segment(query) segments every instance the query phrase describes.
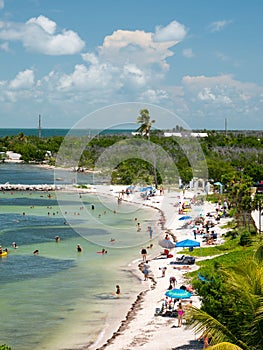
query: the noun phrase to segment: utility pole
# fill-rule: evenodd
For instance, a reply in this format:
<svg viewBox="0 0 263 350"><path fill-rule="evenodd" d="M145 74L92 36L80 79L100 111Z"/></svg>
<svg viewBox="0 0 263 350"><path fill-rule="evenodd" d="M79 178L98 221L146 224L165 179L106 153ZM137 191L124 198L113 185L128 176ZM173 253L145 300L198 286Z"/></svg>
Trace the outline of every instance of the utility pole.
<svg viewBox="0 0 263 350"><path fill-rule="evenodd" d="M41 138L41 128L42 130L41 121L41 115L39 114L38 129L38 137Z"/></svg>

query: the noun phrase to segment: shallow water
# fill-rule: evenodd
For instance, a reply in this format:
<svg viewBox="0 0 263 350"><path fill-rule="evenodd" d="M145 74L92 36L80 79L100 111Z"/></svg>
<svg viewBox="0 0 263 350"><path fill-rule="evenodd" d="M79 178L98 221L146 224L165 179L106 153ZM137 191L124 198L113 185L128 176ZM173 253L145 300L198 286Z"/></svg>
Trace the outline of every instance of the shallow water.
<svg viewBox="0 0 263 350"><path fill-rule="evenodd" d="M140 258L141 246L148 243L147 225L152 224L156 236L158 231L154 224L158 214L152 210L143 209L124 203L120 207L116 206L116 201L109 198L103 199L87 194L82 194L82 208L76 202L72 193L63 193L63 205L58 205L55 194L51 196L43 192L0 192L0 242L3 247L9 249L8 257L0 259L1 296L0 301L1 316L0 321L0 344L7 343L13 350L44 349L51 350L68 349L78 345L88 344L94 341L105 325L115 320L116 303L120 309L127 303L131 303L133 296L141 289L141 282L128 272L127 266L130 261ZM117 300L112 294L117 283L121 285L122 297ZM136 231L135 217L142 223L142 232ZM78 242L83 248L83 252L79 254L75 249ZM105 247L109 253L104 255L96 253ZM11 244L15 241L19 249L12 249ZM54 237L58 235L62 239L56 244ZM39 255L32 255L35 249L39 249ZM95 204L95 210L91 210L91 204ZM109 242L114 237L115 243Z"/></svg>

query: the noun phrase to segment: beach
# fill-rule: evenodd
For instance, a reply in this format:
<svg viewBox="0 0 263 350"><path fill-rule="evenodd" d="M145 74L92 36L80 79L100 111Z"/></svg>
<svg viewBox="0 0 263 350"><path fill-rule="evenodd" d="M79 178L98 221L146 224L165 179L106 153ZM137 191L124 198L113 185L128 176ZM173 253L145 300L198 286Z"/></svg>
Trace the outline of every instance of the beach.
<svg viewBox="0 0 263 350"><path fill-rule="evenodd" d="M176 248L171 251L173 255L171 258L149 257L149 264L152 278L144 282L144 276L140 269L142 262L142 258L134 262L138 268L138 276L141 280L142 286L142 290L134 302L129 311L123 318L118 327L107 329L95 343L88 348L93 350L98 349L118 350L129 349L161 350L176 349L195 349L202 348L202 344L198 340L200 334L195 334L195 332L186 328L184 324L179 329L177 326L177 318L157 316L155 316L156 308L160 309L165 298L164 294L167 290L169 285L169 277L174 276L177 281L176 288L188 284L186 273L198 268L195 264L185 268L181 267L176 268L169 263L175 259ZM160 210L165 217L166 221L164 226L163 235L168 232L170 237L176 237L178 241L188 238L194 240L193 231L190 227L185 228L185 222L179 220L180 216L178 213L177 203L190 200L194 196L193 192L188 191L183 194L182 192L169 192L151 197L146 201L140 200L138 196L134 199L138 204L152 207ZM215 205L205 201L202 206L194 206L190 215L206 215L207 213L215 211ZM218 241L224 232L220 227L225 223L227 219L223 219L215 228L218 235ZM194 306L200 307L200 300L196 294L191 297ZM120 192L120 188L116 188L110 192L114 195ZM162 277L161 269L166 266L166 272L165 277ZM204 247L201 237L196 237L197 241ZM163 250L160 246L158 249L160 254ZM158 245L158 241L154 240L154 245ZM130 196L127 200L133 200Z"/></svg>
<svg viewBox="0 0 263 350"><path fill-rule="evenodd" d="M117 186L95 185L83 190L70 186L70 191L57 191L68 204L74 199L71 206L67 208L69 216L66 218L73 223L73 227L63 225L66 217L58 213L64 208L56 205L46 192L37 191L25 193L18 191L15 195L10 191L1 194L7 206L7 214L14 230L5 223L7 216L3 216L4 230L3 242L11 234L21 245L17 251L12 251L7 261L19 261L34 266L34 262L28 254L32 249L30 244L31 234L35 235L40 233L38 247L41 253L39 259L43 259L43 263L54 267L56 274L43 280L35 275L39 292L43 293L59 282L59 275L67 282L67 288L63 288L63 299L55 290L46 294L45 302L34 304L38 315L41 310L42 317L51 302L50 297L57 302L56 308L64 312L65 320L54 334L39 324L39 334L48 335L45 341L38 349L55 349L134 349L138 348L149 349L171 349L176 347L192 345L199 336L184 328L176 329L177 318L155 316L156 309L160 309L164 300L164 294L169 285L169 276L176 277L178 287L189 283L184 279L188 269L181 268L174 269L170 262L174 260L179 249L170 250L174 257L167 259L159 255L165 250L157 244L168 233L170 238L179 240L187 238L194 239L192 227L186 227L187 221L179 221L178 206L180 202L190 202L195 192L165 191L164 196L157 191L156 195L144 201L139 190L128 196L124 193L123 202L117 209L117 215L112 212L125 186ZM90 244L90 240L101 247L112 237L102 232L98 235L91 232L85 240L81 239L74 230L74 222L85 218L85 210L80 210L80 216L75 216L75 211L80 209L78 201L81 196L91 215L89 194L97 197L95 213L103 212L103 205L109 212L101 217L101 227L115 223L113 230L116 240L114 247L109 242L109 255L104 257L96 256L96 248ZM142 263L140 251L143 246L147 248L150 268L150 278L145 282L143 274L140 270ZM189 215L195 217L214 210L214 205L204 201L204 205L193 205ZM123 230L122 218L126 221L128 232L131 223L133 234L126 236L128 240L121 242L121 237ZM118 282L121 287L121 298L112 298L108 286L113 289ZM27 290L36 281L20 281L16 291ZM27 227L28 220L45 224L45 231ZM79 241L84 247L84 255L76 258L73 248ZM94 282L90 276L87 266L96 268L101 275L94 275ZM141 220L142 230L136 233L135 215ZM27 322L21 330L21 323L16 322L24 337L28 331ZM150 240L146 225L152 225L154 239ZM23 243L17 236L17 232L28 232ZM72 303L68 298L69 294L74 295L81 303ZM70 275L71 267L78 264L78 274ZM57 233L63 239L58 245L54 243L54 238ZM192 296L194 306L199 306L200 302L197 296ZM26 206L13 207L16 198ZM165 220L163 230L158 222L164 216ZM53 203L52 215L48 216L49 204ZM161 277L161 269L167 268L165 277ZM57 323L55 310L53 306L53 321ZM14 296L21 303L20 291ZM70 310L70 322L66 323L68 310ZM116 232L116 220L121 232ZM88 216L88 227L92 226L91 220ZM96 219L93 227L98 229L98 223ZM9 292L6 297L10 294L9 283L5 288ZM21 216L22 209L26 212L26 216ZM15 214L8 214L12 207ZM60 272L60 266L68 267ZM113 203L113 208L108 207L108 203ZM154 248L148 249L151 242ZM197 266L191 265L191 270ZM23 305L29 302L25 299ZM24 310L22 316L27 316ZM123 250L123 243L127 244ZM118 258L118 267L115 265ZM217 232L222 231L217 227ZM201 242L201 237L196 238ZM70 308L66 305L69 301ZM70 283L74 278L74 284ZM21 275L23 270L21 264ZM101 288L105 284L106 288Z"/></svg>

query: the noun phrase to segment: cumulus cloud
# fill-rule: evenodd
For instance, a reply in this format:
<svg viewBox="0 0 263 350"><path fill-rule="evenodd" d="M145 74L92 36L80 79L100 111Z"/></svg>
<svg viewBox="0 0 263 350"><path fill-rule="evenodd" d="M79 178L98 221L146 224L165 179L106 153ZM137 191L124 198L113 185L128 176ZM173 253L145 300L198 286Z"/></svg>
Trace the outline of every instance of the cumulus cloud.
<svg viewBox="0 0 263 350"><path fill-rule="evenodd" d="M25 24L8 22L2 22L0 29L0 39L7 41L20 41L22 44L28 51L40 53L48 55L70 55L78 53L84 48L85 44L75 31L63 29L60 33L56 33L56 23L44 16L40 16L38 17L29 19Z"/></svg>
<svg viewBox="0 0 263 350"><path fill-rule="evenodd" d="M35 24L39 26L46 32L52 35L53 34L55 33L56 29L56 23L53 21L44 16L40 15L40 16L36 18L36 17L29 19L26 23L26 24L30 24L31 23Z"/></svg>
<svg viewBox="0 0 263 350"><path fill-rule="evenodd" d="M176 21L174 21L164 27L162 26L157 26L156 29L155 33L153 36L153 40L156 42L166 42L170 41L178 43L185 39L185 38L187 34L187 30L184 25Z"/></svg>
<svg viewBox="0 0 263 350"><path fill-rule="evenodd" d="M169 95L167 91L160 89L155 89L157 90L151 89L149 89L145 91L140 95L139 100L144 101L146 101L150 103L159 103L162 101L167 100L169 99Z"/></svg>
<svg viewBox="0 0 263 350"><path fill-rule="evenodd" d="M98 52L100 59L113 62L116 64L124 64L127 62L131 62L141 66L152 64L155 64L159 66L163 69L168 69L169 67L166 61L167 58L173 55L173 52L169 49L175 45L175 42L153 42L153 34L138 30L134 31L121 30L117 30L110 35L105 37L103 45L98 48Z"/></svg>
<svg viewBox="0 0 263 350"><path fill-rule="evenodd" d="M233 22L230 20L220 20L222 21L218 21L212 22L209 26L209 28L211 32L217 32L222 30L227 26Z"/></svg>
<svg viewBox="0 0 263 350"><path fill-rule="evenodd" d="M0 0L0 10L3 9L5 4L4 5L4 0Z"/></svg>
<svg viewBox="0 0 263 350"><path fill-rule="evenodd" d="M29 69L26 69L26 70L19 72L14 79L10 82L9 86L10 88L15 90L20 89L31 89L34 84L34 74L33 70Z"/></svg>
<svg viewBox="0 0 263 350"><path fill-rule="evenodd" d="M183 40L184 37L182 29L182 25L175 26L175 22L172 22L171 26L167 25L171 34L176 26L178 33L173 34L173 41L170 34L169 41L153 41L154 33L137 30L133 31L123 30L118 30L105 37L102 45L97 48L97 52L88 52L81 55L85 64L80 65L76 65L73 72L69 74L64 74L59 81L59 88L69 91L73 89L84 90L88 91L91 87L94 89L121 89L121 94L130 93L137 90L139 95L142 94L144 89L151 87L150 91L157 91L160 81L163 80L169 67L166 59L174 54L171 49L179 40ZM154 99L163 98L159 90ZM152 96L145 94L149 99L153 100Z"/></svg>

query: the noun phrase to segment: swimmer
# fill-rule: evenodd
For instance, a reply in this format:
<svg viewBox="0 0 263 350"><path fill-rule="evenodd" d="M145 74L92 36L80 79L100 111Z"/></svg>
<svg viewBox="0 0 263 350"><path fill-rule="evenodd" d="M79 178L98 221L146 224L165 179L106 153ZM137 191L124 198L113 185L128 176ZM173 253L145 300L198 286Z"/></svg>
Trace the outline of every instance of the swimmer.
<svg viewBox="0 0 263 350"><path fill-rule="evenodd" d="M60 241L60 237L59 236L55 236L55 241L58 243Z"/></svg>
<svg viewBox="0 0 263 350"><path fill-rule="evenodd" d="M110 241L110 243L115 243L115 239L113 238L111 238Z"/></svg>
<svg viewBox="0 0 263 350"><path fill-rule="evenodd" d="M39 254L39 250L35 250L33 253L34 255L38 255Z"/></svg>
<svg viewBox="0 0 263 350"><path fill-rule="evenodd" d="M77 246L77 250L78 252L82 252L83 250L81 246L80 245L79 243Z"/></svg>

